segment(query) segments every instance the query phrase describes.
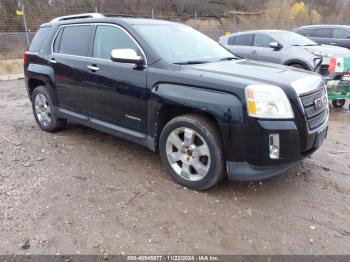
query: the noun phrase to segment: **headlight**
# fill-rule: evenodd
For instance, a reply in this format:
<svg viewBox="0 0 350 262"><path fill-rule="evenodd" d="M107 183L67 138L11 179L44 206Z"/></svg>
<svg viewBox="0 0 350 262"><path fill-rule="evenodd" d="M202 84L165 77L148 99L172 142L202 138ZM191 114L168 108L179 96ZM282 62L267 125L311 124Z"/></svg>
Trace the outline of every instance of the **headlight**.
<svg viewBox="0 0 350 262"><path fill-rule="evenodd" d="M294 114L292 110L291 105L286 95L282 89L276 86L270 85L251 85L246 87L246 96L247 108L249 116L259 118L286 119L290 119L294 118Z"/></svg>
<svg viewBox="0 0 350 262"><path fill-rule="evenodd" d="M332 53L322 52L315 50L311 48L307 48L309 49L305 49L309 52L316 56L324 57L329 58L335 56Z"/></svg>

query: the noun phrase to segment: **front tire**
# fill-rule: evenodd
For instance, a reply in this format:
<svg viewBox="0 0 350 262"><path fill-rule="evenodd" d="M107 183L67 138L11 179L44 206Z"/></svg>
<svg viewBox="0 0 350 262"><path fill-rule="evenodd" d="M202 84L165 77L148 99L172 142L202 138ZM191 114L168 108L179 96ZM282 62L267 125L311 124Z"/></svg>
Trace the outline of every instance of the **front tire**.
<svg viewBox="0 0 350 262"><path fill-rule="evenodd" d="M160 137L159 148L161 160L169 175L178 183L186 187L196 190L205 190L214 186L218 183L225 177L222 144L217 126L213 121L201 115L195 114L191 114L177 117L170 121L164 128Z"/></svg>
<svg viewBox="0 0 350 262"><path fill-rule="evenodd" d="M344 107L346 100L344 99L337 99L332 101L332 105L336 108L340 108Z"/></svg>
<svg viewBox="0 0 350 262"><path fill-rule="evenodd" d="M292 67L305 70L308 70L306 67L301 64L297 63L293 63L293 64L288 65L291 67Z"/></svg>
<svg viewBox="0 0 350 262"><path fill-rule="evenodd" d="M47 132L55 132L64 128L67 122L65 119L58 118L56 114L55 109L53 105L52 100L48 91L45 86L39 86L34 89L32 96L32 107L35 119L39 127L43 130Z"/></svg>

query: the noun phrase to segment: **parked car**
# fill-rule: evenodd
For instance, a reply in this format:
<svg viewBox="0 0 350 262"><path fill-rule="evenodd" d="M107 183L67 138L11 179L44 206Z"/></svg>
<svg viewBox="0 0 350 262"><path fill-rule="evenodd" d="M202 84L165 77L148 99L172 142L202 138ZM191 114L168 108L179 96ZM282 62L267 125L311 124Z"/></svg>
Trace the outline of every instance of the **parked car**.
<svg viewBox="0 0 350 262"><path fill-rule="evenodd" d="M329 112L325 86L319 75L301 70L239 59L216 42L188 26L176 23L156 20L108 17L101 14L85 14L58 18L41 26L24 56L25 82L36 122L42 130L52 132L62 129L69 120L133 141L159 153L165 169L174 180L187 187L198 190L208 189L228 175L229 179L249 181L259 180L278 175L317 150L326 138Z"/></svg>
<svg viewBox="0 0 350 262"><path fill-rule="evenodd" d="M312 25L310 26L305 26L294 29L294 33L295 32L311 39L317 43L342 47L350 49L350 26L344 25Z"/></svg>
<svg viewBox="0 0 350 262"><path fill-rule="evenodd" d="M237 55L243 58L285 65L298 68L317 72L324 76L328 75L328 68L331 57L339 55L350 54L350 50L343 48L330 46L320 45L309 39L293 32L280 30L257 30L255 31L251 31L243 32L221 37L219 43Z"/></svg>

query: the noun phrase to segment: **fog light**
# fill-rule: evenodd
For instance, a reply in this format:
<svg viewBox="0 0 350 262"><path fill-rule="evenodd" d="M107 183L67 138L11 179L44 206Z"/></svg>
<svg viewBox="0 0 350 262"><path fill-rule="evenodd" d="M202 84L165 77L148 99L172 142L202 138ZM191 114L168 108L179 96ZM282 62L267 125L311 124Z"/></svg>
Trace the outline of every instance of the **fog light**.
<svg viewBox="0 0 350 262"><path fill-rule="evenodd" d="M280 155L280 145L279 134L270 134L269 137L269 146L270 158L273 159L279 159Z"/></svg>

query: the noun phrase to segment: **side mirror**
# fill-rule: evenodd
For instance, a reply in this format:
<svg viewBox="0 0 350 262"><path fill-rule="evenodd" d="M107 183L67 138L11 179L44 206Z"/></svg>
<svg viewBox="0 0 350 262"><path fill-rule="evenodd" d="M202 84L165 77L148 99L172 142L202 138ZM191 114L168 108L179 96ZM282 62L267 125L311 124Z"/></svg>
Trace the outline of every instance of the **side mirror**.
<svg viewBox="0 0 350 262"><path fill-rule="evenodd" d="M282 48L282 46L277 42L271 42L270 44L269 42L269 47L275 50L278 50Z"/></svg>
<svg viewBox="0 0 350 262"><path fill-rule="evenodd" d="M140 55L139 57L134 49L113 49L111 52L111 60L115 62L126 63L130 63L138 65L136 66L140 66L144 65L144 60Z"/></svg>

